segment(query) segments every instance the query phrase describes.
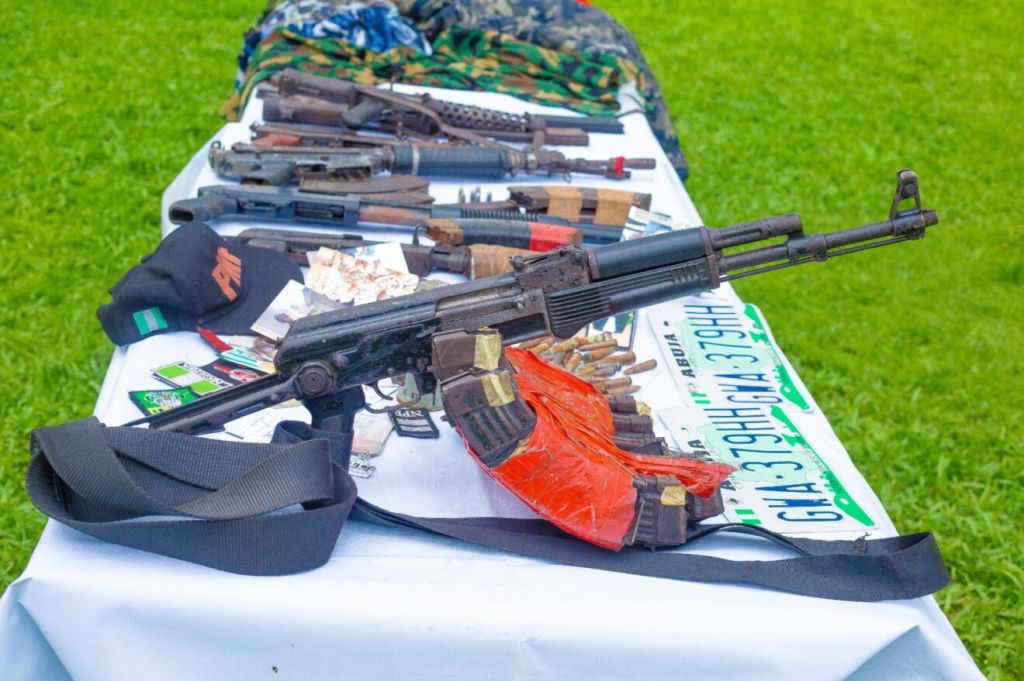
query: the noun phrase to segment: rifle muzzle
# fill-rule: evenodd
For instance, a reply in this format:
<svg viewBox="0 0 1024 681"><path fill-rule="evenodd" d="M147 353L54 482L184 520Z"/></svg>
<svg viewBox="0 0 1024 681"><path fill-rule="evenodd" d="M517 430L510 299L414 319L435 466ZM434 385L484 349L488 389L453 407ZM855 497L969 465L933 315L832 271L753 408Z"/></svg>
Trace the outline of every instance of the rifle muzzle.
<svg viewBox="0 0 1024 681"><path fill-rule="evenodd" d="M719 267L726 281L763 272L839 256L923 237L927 227L937 224L939 219L935 211L922 208L917 176L911 169L903 169L897 173L897 187L894 194L888 220L842 230L833 233L804 235L801 230L792 233L784 244L755 249L734 255L720 256ZM910 208L900 209L908 200L913 204Z"/></svg>

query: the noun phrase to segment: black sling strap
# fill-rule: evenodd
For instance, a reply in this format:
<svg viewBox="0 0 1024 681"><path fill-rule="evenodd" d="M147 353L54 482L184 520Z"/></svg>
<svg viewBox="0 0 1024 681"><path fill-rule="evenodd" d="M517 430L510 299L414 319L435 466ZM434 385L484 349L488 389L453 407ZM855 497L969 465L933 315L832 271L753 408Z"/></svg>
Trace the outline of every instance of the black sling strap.
<svg viewBox="0 0 1024 681"><path fill-rule="evenodd" d="M487 547L580 567L672 579L746 584L820 598L857 601L874 601L914 598L933 593L948 584L949 576L930 532L889 538L828 541L788 537L748 525L720 525L697 529L693 539L725 530L761 536L795 551L797 557L767 561L735 561L708 556L628 548L615 554L572 537L543 521L502 518L420 518L387 511L356 497L355 483L347 473L352 434L318 430L294 421L279 425L272 444L233 443L134 428L106 428L93 418L34 431L27 483L29 494L38 509L60 522L104 540L242 574L277 575L312 569L327 561L347 516L388 526L413 528ZM301 510L272 513L300 503Z"/></svg>
<svg viewBox="0 0 1024 681"><path fill-rule="evenodd" d="M312 432L305 424L294 422L287 427L298 435L291 444L235 443L136 428L108 428L91 418L34 430L26 484L31 501L47 516L99 539L232 572L255 575L279 575L312 569L328 561L342 526L356 500L357 488L347 472L347 453L342 463L332 460L331 451L349 451L352 434ZM301 512L271 513L301 503Z"/></svg>

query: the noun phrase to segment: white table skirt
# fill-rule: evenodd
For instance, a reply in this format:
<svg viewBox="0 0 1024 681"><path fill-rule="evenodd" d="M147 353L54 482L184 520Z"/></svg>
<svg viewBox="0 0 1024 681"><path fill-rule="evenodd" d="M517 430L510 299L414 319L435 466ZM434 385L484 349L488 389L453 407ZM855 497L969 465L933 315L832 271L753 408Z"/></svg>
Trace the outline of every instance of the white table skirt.
<svg viewBox="0 0 1024 681"><path fill-rule="evenodd" d="M461 678L920 679L982 678L933 598L870 604L823 600L740 586L687 583L568 567L479 548L406 530L386 529L353 521L346 525L329 563L306 574L269 578L239 576L99 541L50 521L24 574L7 590L0 605L0 667L4 679L188 679ZM531 511L482 472L444 423L441 440L425 441L391 437L371 479L359 482L360 492L372 502L397 511L434 516L489 515L532 517ZM593 135L590 148L563 148L567 154L598 158L620 155L657 157L657 170L636 172L628 183L579 177L580 185L624 188L654 193L654 207L689 225L699 224L698 214L640 113L625 116L626 136ZM94 413L109 426L139 417L127 396L127 390L157 387L148 370L163 360L205 363L214 355L193 333L174 333L116 349ZM800 427L878 525L872 536L893 535L893 524L815 405ZM743 559L782 558L782 551L744 537L713 537L683 550ZM197 187L222 182L207 166L204 146L162 197L164 217L171 201L194 195ZM498 94L438 91L439 96L512 111L551 110ZM661 371L645 375L640 397L657 408L677 403L672 377ZM240 123L229 123L215 136L226 144L248 138L248 124L260 117L260 100L253 100ZM431 193L441 202L454 201L459 187L471 188L479 182L432 182ZM507 184L559 182L537 176L481 185L500 199ZM658 356L653 337L641 322L637 356ZM241 224L223 221L216 226L225 234L239 230ZM715 295L738 301L727 285Z"/></svg>

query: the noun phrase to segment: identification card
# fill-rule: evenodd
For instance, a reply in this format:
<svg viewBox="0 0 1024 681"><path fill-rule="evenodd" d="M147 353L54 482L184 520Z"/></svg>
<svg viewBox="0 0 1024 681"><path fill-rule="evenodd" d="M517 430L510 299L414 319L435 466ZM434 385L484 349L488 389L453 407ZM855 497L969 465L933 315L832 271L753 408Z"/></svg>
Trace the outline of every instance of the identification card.
<svg viewBox="0 0 1024 681"><path fill-rule="evenodd" d="M439 431L428 411L424 409L401 408L387 412L399 436L429 439L439 438Z"/></svg>
<svg viewBox="0 0 1024 681"><path fill-rule="evenodd" d="M160 380L172 386L179 387L189 387L199 396L210 394L239 383L238 381L230 381L222 377L212 374L204 369L182 361L159 367L153 370L153 375Z"/></svg>
<svg viewBox="0 0 1024 681"><path fill-rule="evenodd" d="M197 400L199 396L188 387L184 388L130 391L129 396L132 402L147 416L157 414Z"/></svg>
<svg viewBox="0 0 1024 681"><path fill-rule="evenodd" d="M202 370L227 382L234 384L238 384L247 383L261 378L262 374L250 368L242 366L226 360L217 360L200 368Z"/></svg>

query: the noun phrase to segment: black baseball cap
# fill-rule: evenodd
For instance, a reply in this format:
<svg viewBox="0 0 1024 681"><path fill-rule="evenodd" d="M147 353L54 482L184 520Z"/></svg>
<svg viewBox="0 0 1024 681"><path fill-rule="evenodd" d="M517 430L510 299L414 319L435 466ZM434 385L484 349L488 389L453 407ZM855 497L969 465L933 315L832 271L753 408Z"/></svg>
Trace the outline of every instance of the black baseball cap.
<svg viewBox="0 0 1024 681"><path fill-rule="evenodd" d="M179 227L165 238L153 253L146 256L111 289L112 302L98 308L97 315L107 335L118 345L128 344L155 334L180 330L192 330L197 326L228 334L251 334L251 325L268 306L289 280L303 282L299 265L281 253L267 249L240 245L235 239L221 237L205 223L188 223Z"/></svg>

